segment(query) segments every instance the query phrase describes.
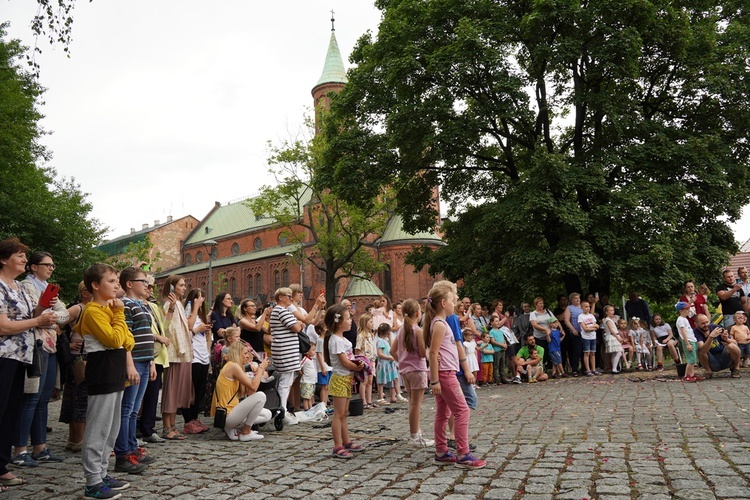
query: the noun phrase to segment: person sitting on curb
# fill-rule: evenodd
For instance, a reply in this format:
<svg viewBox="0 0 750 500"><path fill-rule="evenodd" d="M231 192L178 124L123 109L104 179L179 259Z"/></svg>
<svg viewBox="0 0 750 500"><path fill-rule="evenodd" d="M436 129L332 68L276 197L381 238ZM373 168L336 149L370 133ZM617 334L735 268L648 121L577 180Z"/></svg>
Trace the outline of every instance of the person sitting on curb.
<svg viewBox="0 0 750 500"><path fill-rule="evenodd" d="M740 350L735 340L730 337L728 330L715 324L711 324L707 316L701 314L696 316L696 327L694 332L700 346L698 355L701 366L705 369L705 378L710 379L714 372L731 369L731 378L740 378L739 368L740 358Z"/></svg>
<svg viewBox="0 0 750 500"><path fill-rule="evenodd" d="M536 344L533 335L527 335L525 339L526 345L519 350L515 358L516 374L512 382L518 384L522 383L521 374L525 372L528 376L528 382L533 383L540 381L545 381L548 377L543 368L542 361L544 357L544 349Z"/></svg>

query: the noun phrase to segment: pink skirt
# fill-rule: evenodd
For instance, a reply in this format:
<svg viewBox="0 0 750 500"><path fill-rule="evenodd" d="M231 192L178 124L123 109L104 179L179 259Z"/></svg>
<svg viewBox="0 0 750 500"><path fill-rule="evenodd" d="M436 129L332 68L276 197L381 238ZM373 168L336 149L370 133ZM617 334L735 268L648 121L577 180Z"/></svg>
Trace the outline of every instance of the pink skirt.
<svg viewBox="0 0 750 500"><path fill-rule="evenodd" d="M194 403L194 389L192 381L192 363L176 363L170 362L169 367L164 370L164 376L162 396L162 413L176 413L178 408L188 408Z"/></svg>

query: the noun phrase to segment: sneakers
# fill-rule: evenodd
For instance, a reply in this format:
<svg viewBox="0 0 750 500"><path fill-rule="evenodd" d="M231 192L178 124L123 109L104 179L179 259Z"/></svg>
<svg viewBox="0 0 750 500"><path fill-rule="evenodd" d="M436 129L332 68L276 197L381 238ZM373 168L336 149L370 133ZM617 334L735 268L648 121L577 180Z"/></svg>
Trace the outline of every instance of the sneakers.
<svg viewBox="0 0 750 500"><path fill-rule="evenodd" d="M663 371L664 369L663 365L662 363L658 363L656 369L658 371Z"/></svg>
<svg viewBox="0 0 750 500"><path fill-rule="evenodd" d="M447 446L452 449L457 449L456 442L454 439L447 439ZM470 451L475 451L476 447L473 443L469 443L469 447Z"/></svg>
<svg viewBox="0 0 750 500"><path fill-rule="evenodd" d="M299 422L297 418L291 413L287 412L284 417L283 422L285 426L297 425Z"/></svg>
<svg viewBox="0 0 750 500"><path fill-rule="evenodd" d="M252 431L248 434L246 434L238 433L238 435L239 441L244 442L255 440L259 440L264 438L264 436L260 434L256 431Z"/></svg>
<svg viewBox="0 0 750 500"><path fill-rule="evenodd" d="M423 436L421 432L414 438L410 437L408 440L409 443L417 448L430 447L434 446L435 442L434 440L426 439Z"/></svg>
<svg viewBox="0 0 750 500"><path fill-rule="evenodd" d="M107 499L114 499L121 498L121 493L114 491L103 482L101 482L96 485L92 486L85 486L84 492L84 496L88 498Z"/></svg>
<svg viewBox="0 0 750 500"><path fill-rule="evenodd" d="M121 457L116 457L115 468L115 472L123 472L131 474L139 474L145 471L148 467L147 465L139 462L136 454L130 453ZM110 496L105 498L111 498Z"/></svg>
<svg viewBox="0 0 750 500"><path fill-rule="evenodd" d="M43 451L38 454L31 454L32 459L38 462L49 462L47 463L56 462L63 462L64 458L53 455L49 450L49 448L45 448Z"/></svg>
<svg viewBox="0 0 750 500"><path fill-rule="evenodd" d="M455 464L457 460L457 456L449 451L441 456L436 454L434 458L434 463L438 465L446 465Z"/></svg>
<svg viewBox="0 0 750 500"><path fill-rule="evenodd" d="M106 486L112 490L117 490L115 491L123 490L129 488L130 483L125 482L107 475L102 480L105 486Z"/></svg>
<svg viewBox="0 0 750 500"><path fill-rule="evenodd" d="M183 434L198 434L204 432L202 429L203 428L199 428L195 425L194 421L190 421L184 425L183 430L182 429Z"/></svg>
<svg viewBox="0 0 750 500"><path fill-rule="evenodd" d="M32 458L31 454L27 452L22 452L24 453L20 453L13 458L11 462L16 466L29 467L36 467L39 465L37 461Z"/></svg>
<svg viewBox="0 0 750 500"><path fill-rule="evenodd" d="M239 434L238 429L234 428L225 428L224 430L228 438L232 441L238 441L239 439Z"/></svg>
<svg viewBox="0 0 750 500"><path fill-rule="evenodd" d="M144 464L149 464L154 462L156 460L151 456L149 455L146 449L142 447L138 447L134 453L139 463Z"/></svg>
<svg viewBox="0 0 750 500"><path fill-rule="evenodd" d="M166 442L167 441L156 433L154 433L149 436L144 436L143 439L146 443L157 443L162 444Z"/></svg>
<svg viewBox="0 0 750 500"><path fill-rule="evenodd" d="M457 459L455 463L456 467L466 469L480 469L486 466L487 462L485 460L479 459L475 457L470 453L461 458Z"/></svg>
<svg viewBox="0 0 750 500"><path fill-rule="evenodd" d="M516 376L512 379L512 383L515 384L522 384L522 380L521 380L520 376Z"/></svg>

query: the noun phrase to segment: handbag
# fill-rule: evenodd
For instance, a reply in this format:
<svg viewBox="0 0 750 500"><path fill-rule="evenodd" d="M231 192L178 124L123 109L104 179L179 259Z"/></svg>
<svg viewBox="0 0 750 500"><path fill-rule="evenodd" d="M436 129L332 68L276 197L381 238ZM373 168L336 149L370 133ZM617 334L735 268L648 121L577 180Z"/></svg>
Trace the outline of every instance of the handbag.
<svg viewBox="0 0 750 500"><path fill-rule="evenodd" d="M214 427L217 428L224 429L226 424L227 411L226 407L222 407L218 406L218 395L216 389L214 391L214 396L216 403L214 418ZM237 396L239 389L238 389L229 401L227 405Z"/></svg>
<svg viewBox="0 0 750 500"><path fill-rule="evenodd" d="M68 335L64 333L57 336L56 346L57 356L57 360L61 366L66 366L72 364L74 360L73 356L70 349L70 341Z"/></svg>
<svg viewBox="0 0 750 500"><path fill-rule="evenodd" d="M74 380L76 385L80 385L85 382L86 360L81 356L76 356L70 368Z"/></svg>
<svg viewBox="0 0 750 500"><path fill-rule="evenodd" d="M32 363L27 367L27 374L26 374L28 378L40 378L44 368L42 355L43 353L43 343L41 339L36 338L33 353Z"/></svg>

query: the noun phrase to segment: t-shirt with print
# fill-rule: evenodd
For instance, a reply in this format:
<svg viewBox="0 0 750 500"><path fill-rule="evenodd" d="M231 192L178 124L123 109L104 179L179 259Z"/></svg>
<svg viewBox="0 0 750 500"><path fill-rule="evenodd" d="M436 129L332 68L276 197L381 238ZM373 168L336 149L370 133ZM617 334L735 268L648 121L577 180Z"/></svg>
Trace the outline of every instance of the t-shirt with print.
<svg viewBox="0 0 750 500"><path fill-rule="evenodd" d="M540 313L533 311L530 313L529 320L531 321L535 321L540 327L545 328L549 328L549 323L551 318L551 314L547 311ZM533 328L533 334L536 339L540 339L545 340L547 335L546 330L542 329Z"/></svg>
<svg viewBox="0 0 750 500"><path fill-rule="evenodd" d="M338 375L347 376L352 374L351 370L343 366L343 365L338 355L343 352L349 360L351 359L353 352L353 347L350 341L343 337L336 335L331 335L329 341L329 352L332 370L333 373Z"/></svg>
<svg viewBox="0 0 750 500"><path fill-rule="evenodd" d="M579 325L584 325L582 324L591 325L596 325L597 323L595 316L591 314L582 314L577 317ZM581 326L580 330L581 334L581 338L585 340L596 340L596 330L592 330L586 331Z"/></svg>
<svg viewBox="0 0 750 500"><path fill-rule="evenodd" d="M722 310L722 314L726 317L732 316L736 312L743 310L741 298L746 295L741 287L739 290L735 290L729 298L728 300L720 300ZM729 291L733 289L733 285L729 285L725 283L720 284L715 291L720 292Z"/></svg>

